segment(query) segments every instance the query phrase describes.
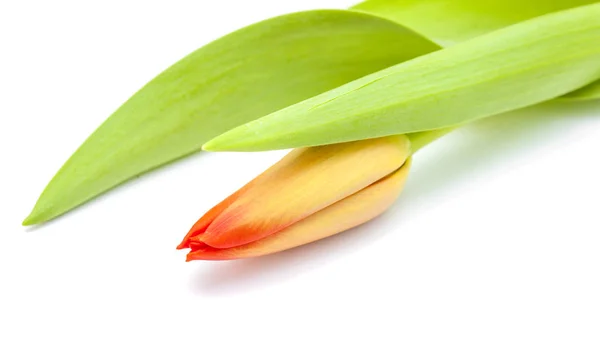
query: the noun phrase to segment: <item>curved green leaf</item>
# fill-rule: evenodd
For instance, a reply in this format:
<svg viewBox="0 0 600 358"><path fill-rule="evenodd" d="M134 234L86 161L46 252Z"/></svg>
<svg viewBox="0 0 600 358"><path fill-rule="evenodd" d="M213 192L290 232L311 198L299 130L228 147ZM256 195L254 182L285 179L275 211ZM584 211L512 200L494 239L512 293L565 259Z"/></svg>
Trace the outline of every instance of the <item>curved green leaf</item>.
<svg viewBox="0 0 600 358"><path fill-rule="evenodd" d="M62 167L45 189L24 225L37 224L56 217L107 190L137 175L199 150L207 140L229 129L376 71L438 49L437 45L411 31L388 20L368 14L341 10L323 10L297 13L270 19L232 33L196 51L171 67L150 82L124 104L94 132Z"/></svg>
<svg viewBox="0 0 600 358"><path fill-rule="evenodd" d="M504 0L500 1L480 0L368 0L352 7L353 10L359 10L387 18L406 26L420 33L435 42L443 46L448 46L483 35L492 31L543 15L550 13L595 3L597 0Z"/></svg>
<svg viewBox="0 0 600 358"><path fill-rule="evenodd" d="M545 101L578 89L600 78L600 2L539 17L507 27L383 70L236 128L208 142L203 148L210 150L256 151L319 145L444 128Z"/></svg>
<svg viewBox="0 0 600 358"><path fill-rule="evenodd" d="M29 217L24 221L25 225L46 221L137 175L198 150L206 140L231 128L388 66L439 48L402 26L371 16L341 11L314 11L279 17L248 27L214 42L190 55L153 80L126 103L99 128L64 165L47 187ZM449 45L540 14L591 2L582 0L522 1L484 2L473 0L370 0L354 7L354 9L408 25L418 32L430 37L441 44ZM600 81L563 97L569 99L588 99L600 97Z"/></svg>
<svg viewBox="0 0 600 358"><path fill-rule="evenodd" d="M378 15L399 23L416 31L442 46L449 46L538 16L571 8L592 4L598 0L511 0L493 1L471 0L368 0L352 7L352 9ZM600 98L600 80L585 89L568 94L563 98L576 100L593 99Z"/></svg>
<svg viewBox="0 0 600 358"><path fill-rule="evenodd" d="M561 97L561 99L582 100L592 100L600 98L600 81L596 81L591 84L587 86Z"/></svg>

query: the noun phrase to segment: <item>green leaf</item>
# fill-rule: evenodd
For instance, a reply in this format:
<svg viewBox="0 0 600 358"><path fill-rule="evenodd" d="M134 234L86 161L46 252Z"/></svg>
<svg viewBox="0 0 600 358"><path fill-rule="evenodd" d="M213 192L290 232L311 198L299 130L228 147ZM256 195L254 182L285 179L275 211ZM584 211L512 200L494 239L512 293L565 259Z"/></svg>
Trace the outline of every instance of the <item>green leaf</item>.
<svg viewBox="0 0 600 358"><path fill-rule="evenodd" d="M506 0L499 1L480 0L368 0L352 7L352 9L370 13L387 18L404 25L418 32L439 44L445 46L452 45L532 18L550 13L595 3L596 0Z"/></svg>
<svg viewBox="0 0 600 358"><path fill-rule="evenodd" d="M353 7L358 10L401 23L394 24L372 16L354 14L342 11L317 11L288 15L266 21L238 31L198 50L160 75L136 94L105 122L64 165L47 187L29 217L24 221L25 225L40 223L57 216L111 188L133 177L198 150L207 140L229 129L325 91L367 74L440 48L406 29L402 23L446 46L544 13L588 3L582 0L538 0L528 1L506 0L502 2L467 0L371 0ZM564 99L590 99L600 97L600 81L570 94ZM428 133L414 138L432 138Z"/></svg>
<svg viewBox="0 0 600 358"><path fill-rule="evenodd" d="M560 98L562 99L581 100L591 100L600 98L600 81L596 81L589 85L580 89L570 93Z"/></svg>
<svg viewBox="0 0 600 358"><path fill-rule="evenodd" d="M256 151L319 145L444 128L530 105L562 95L587 85L600 78L600 2L539 17L507 27L383 70L236 128L208 142L203 148L210 150Z"/></svg>
<svg viewBox="0 0 600 358"><path fill-rule="evenodd" d="M56 217L109 189L133 177L199 150L207 140L229 129L386 67L440 49L437 45L398 24L369 14L339 10L322 10L297 13L270 19L232 33L196 51L171 67L150 82L124 104L94 132L62 167L45 189L24 225L37 224Z"/></svg>
<svg viewBox="0 0 600 358"><path fill-rule="evenodd" d="M571 8L592 4L598 0L511 0L493 1L471 0L368 0L352 7L352 9L382 16L406 26L416 31L442 46L449 46L538 16ZM600 80L586 89L565 95L565 99L579 100L600 98Z"/></svg>

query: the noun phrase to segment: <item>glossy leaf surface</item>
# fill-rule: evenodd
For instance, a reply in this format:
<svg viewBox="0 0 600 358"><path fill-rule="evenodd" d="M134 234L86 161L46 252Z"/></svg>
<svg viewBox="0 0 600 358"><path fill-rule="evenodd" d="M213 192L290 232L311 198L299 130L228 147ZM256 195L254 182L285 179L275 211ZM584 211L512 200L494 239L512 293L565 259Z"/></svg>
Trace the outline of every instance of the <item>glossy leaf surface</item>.
<svg viewBox="0 0 600 358"><path fill-rule="evenodd" d="M352 9L367 12L387 18L412 29L416 31L442 46L449 46L522 21L553 12L595 3L595 0L505 0L501 1L489 0L368 0L352 7ZM600 98L600 80L584 89L566 95L564 99L585 100Z"/></svg>
<svg viewBox="0 0 600 358"><path fill-rule="evenodd" d="M208 142L203 149L213 150L256 151L319 145L451 127L496 114L528 106L563 95L588 85L600 78L600 2L539 17L504 28L388 68L236 128Z"/></svg>
<svg viewBox="0 0 600 358"><path fill-rule="evenodd" d="M369 14L340 10L324 10L296 13L267 20L232 33L196 51L171 67L150 82L124 104L94 132L62 167L45 189L29 217L24 221L25 225L40 223L62 214L105 191L137 175L199 150L207 140L227 130L373 72L438 49L437 45L398 24Z"/></svg>

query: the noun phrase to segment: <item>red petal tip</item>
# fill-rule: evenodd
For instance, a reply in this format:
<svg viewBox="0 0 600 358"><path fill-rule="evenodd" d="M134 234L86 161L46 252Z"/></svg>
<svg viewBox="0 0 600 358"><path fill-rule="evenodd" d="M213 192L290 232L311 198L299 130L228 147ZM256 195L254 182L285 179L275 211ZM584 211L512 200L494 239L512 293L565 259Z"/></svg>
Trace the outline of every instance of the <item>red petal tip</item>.
<svg viewBox="0 0 600 358"><path fill-rule="evenodd" d="M176 247L177 250L186 249L190 248L190 239L186 237L187 238L184 238L182 242Z"/></svg>

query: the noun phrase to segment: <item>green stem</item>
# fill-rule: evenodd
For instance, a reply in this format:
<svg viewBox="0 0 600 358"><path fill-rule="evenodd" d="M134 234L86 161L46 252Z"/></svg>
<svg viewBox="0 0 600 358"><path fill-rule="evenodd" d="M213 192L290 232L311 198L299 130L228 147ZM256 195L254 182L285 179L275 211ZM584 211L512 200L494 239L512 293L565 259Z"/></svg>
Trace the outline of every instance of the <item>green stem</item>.
<svg viewBox="0 0 600 358"><path fill-rule="evenodd" d="M410 133L407 134L411 142L412 154L417 153L416 152L432 142L458 128L460 126L454 126L441 129L426 131Z"/></svg>

